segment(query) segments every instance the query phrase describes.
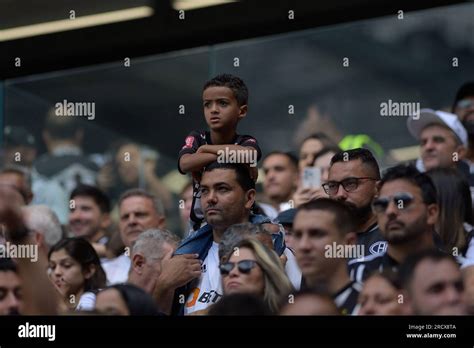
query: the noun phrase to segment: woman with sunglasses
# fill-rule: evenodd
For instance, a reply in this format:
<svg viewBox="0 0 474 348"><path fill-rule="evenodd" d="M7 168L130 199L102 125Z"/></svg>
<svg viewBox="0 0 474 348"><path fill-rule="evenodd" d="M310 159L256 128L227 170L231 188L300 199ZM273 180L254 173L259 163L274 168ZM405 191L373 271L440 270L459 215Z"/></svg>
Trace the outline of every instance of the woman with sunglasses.
<svg viewBox="0 0 474 348"><path fill-rule="evenodd" d="M106 285L106 277L98 256L91 244L82 238L67 238L60 241L51 248L48 254L49 266L48 273L51 281L61 296L63 300L60 310L65 311L70 310L83 311L94 310L96 297L95 293Z"/></svg>
<svg viewBox="0 0 474 348"><path fill-rule="evenodd" d="M247 293L254 294L261 297L273 313L277 313L279 304L282 298L288 295L293 289L291 284L277 255L274 251L268 249L256 239L249 238L239 242L233 247L231 252L226 256L220 266L224 296L237 293Z"/></svg>

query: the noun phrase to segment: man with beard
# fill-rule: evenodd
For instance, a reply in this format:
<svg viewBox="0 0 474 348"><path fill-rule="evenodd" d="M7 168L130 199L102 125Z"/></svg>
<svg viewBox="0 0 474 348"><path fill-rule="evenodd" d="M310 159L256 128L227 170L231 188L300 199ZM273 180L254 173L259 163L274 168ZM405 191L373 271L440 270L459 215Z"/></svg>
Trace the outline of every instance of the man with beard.
<svg viewBox="0 0 474 348"><path fill-rule="evenodd" d="M6 258L0 258L0 315L16 315L20 313L23 303L21 295L21 280L18 274L17 267L13 260Z"/></svg>
<svg viewBox="0 0 474 348"><path fill-rule="evenodd" d="M357 245L364 245L364 253L366 256L383 252L386 250L386 243L383 238L378 227L376 215L372 212L371 203L374 198L377 194L377 185L380 179L380 173L377 161L369 150L360 148L338 152L332 157L329 170L328 181L323 184L323 188L330 198L341 202L347 206L352 212L354 216L357 234Z"/></svg>
<svg viewBox="0 0 474 348"><path fill-rule="evenodd" d="M362 261L356 259L349 262L351 278L360 283L371 273L375 271L381 272L387 268L397 271L400 264L411 254L427 249L435 249L434 234L434 229L438 216L438 208L435 188L429 176L420 172L413 166L401 165L388 169L380 183L379 195L372 203L373 209L376 214L381 233L388 244L386 253L368 256Z"/></svg>

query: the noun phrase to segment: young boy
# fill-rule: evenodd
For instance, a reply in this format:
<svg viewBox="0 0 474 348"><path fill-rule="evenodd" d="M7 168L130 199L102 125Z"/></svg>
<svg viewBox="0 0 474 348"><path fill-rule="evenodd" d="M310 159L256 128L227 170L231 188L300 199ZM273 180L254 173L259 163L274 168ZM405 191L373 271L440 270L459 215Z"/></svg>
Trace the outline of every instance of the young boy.
<svg viewBox="0 0 474 348"><path fill-rule="evenodd" d="M202 170L206 165L215 161L232 161L249 164L250 169L253 179L257 180L257 171L256 162L261 158L261 152L256 139L248 135L239 135L236 131L238 122L246 116L248 108L248 90L244 82L238 77L228 74L222 74L206 82L203 89L203 102L205 119L210 131L193 131L186 137L184 145L179 152L178 169L182 174L192 173L194 178L193 203L190 216L195 230L199 228L203 220L203 216L200 205L199 181Z"/></svg>

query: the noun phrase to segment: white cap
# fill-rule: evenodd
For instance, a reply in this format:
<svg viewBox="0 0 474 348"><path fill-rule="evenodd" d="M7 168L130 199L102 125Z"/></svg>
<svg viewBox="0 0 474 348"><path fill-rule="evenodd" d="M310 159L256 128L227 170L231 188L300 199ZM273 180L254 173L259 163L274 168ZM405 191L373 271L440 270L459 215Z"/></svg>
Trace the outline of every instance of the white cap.
<svg viewBox="0 0 474 348"><path fill-rule="evenodd" d="M431 124L439 124L443 126L447 127L452 130L464 146L468 147L468 136L467 132L462 124L456 115L451 113L446 112L437 110L437 111L430 109L421 109L419 113L414 115L410 116L407 121L407 126L409 131L416 139L420 139L421 133L425 127Z"/></svg>

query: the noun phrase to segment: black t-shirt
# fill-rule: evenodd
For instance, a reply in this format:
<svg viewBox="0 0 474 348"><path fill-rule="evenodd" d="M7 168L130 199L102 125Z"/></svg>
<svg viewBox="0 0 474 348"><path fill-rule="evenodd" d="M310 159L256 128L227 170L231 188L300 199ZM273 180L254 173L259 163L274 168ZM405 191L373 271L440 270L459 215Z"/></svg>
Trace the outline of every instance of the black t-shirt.
<svg viewBox="0 0 474 348"><path fill-rule="evenodd" d="M181 174L185 174L181 169L179 163L180 159L183 155L196 153L199 148L204 145L213 145L212 142L210 132L206 131L198 131L194 130L187 136L178 156L178 169ZM200 199L200 186L198 182L194 181L193 186L193 200L191 210L190 218L193 223L193 229L196 230L200 227L204 217L201 206ZM237 145L254 148L257 152L257 162L261 159L261 151L255 138L249 135L241 135L237 134L230 145Z"/></svg>
<svg viewBox="0 0 474 348"><path fill-rule="evenodd" d="M365 231L357 234L357 245L364 245L364 256L366 256L383 253L385 252L387 247L387 243L384 239L377 224L376 223L372 225Z"/></svg>
<svg viewBox="0 0 474 348"><path fill-rule="evenodd" d="M338 291L333 297L335 303L337 307L342 315L349 315L356 314L355 311L357 304L359 294L362 289L362 286L356 282L351 280L348 284ZM302 277L300 291L307 291L312 289L308 286L304 277Z"/></svg>
<svg viewBox="0 0 474 348"><path fill-rule="evenodd" d="M397 272L399 267L399 263L395 260L389 256L386 252L382 254L378 254L370 255L364 258L364 260L356 259L351 260L348 264L350 277L354 282L363 283L368 276L372 273L376 271L381 272L386 269L390 269Z"/></svg>
<svg viewBox="0 0 474 348"><path fill-rule="evenodd" d="M186 138L184 144L179 152L178 161L178 169L181 174L185 174L181 169L179 165L180 158L185 154L191 154L196 153L199 148L203 145L213 145L211 139L210 132L206 131L199 131L193 130ZM249 147L253 147L257 152L257 161L259 161L262 154L257 141L255 138L249 135L241 135L237 134L233 140L229 145L237 145Z"/></svg>

